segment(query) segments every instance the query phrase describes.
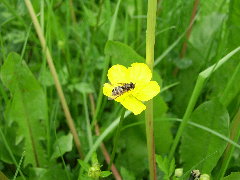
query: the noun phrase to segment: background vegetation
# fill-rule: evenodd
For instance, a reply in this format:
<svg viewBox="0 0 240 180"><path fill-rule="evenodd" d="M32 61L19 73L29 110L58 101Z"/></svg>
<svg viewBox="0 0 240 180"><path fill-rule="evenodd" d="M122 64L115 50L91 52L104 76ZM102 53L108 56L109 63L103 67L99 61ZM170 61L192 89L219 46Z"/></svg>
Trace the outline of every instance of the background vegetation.
<svg viewBox="0 0 240 180"><path fill-rule="evenodd" d="M112 150L116 127L119 121L120 105L103 97L101 87L104 80L104 69L108 68L108 63L128 66L134 62L145 62L147 0L80 0L76 1L66 0L31 0L45 37L47 45L52 56L81 144L80 150L76 148L74 141L75 136L71 135L47 62L46 58L25 3L21 0L0 0L0 155L0 179L8 178L15 179L89 179L89 171L91 155L96 149L98 161L103 171L107 171L107 161ZM169 179L173 177L175 168L183 168L184 173L179 179L188 179L191 170L199 169L202 174L209 174L212 179L218 180L223 178L227 180L240 179L240 146L237 141L240 134L240 84L240 65L238 49L240 38L240 0L159 0L157 9L154 78L161 86L161 94L154 98L154 124L155 146L158 167L157 172L158 179ZM128 180L148 179L149 175L144 115L135 116L127 112L127 116L124 120L114 162L113 174L106 179L122 178ZM177 131L180 123L183 129ZM103 172L102 176L107 176L108 172ZM179 136L180 144L175 138Z"/></svg>

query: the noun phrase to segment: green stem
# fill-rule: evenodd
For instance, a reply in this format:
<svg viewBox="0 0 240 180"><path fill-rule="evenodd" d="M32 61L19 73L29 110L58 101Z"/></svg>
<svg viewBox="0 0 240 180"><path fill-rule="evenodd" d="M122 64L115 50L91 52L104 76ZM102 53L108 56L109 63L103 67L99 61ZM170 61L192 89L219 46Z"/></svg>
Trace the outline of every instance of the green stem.
<svg viewBox="0 0 240 180"><path fill-rule="evenodd" d="M2 137L3 142L11 158L13 162L16 167L19 167L19 166L15 157L14 156L12 151L10 147L4 134L1 127L0 128L0 133ZM21 177L25 180L26 180L26 179L20 167L19 169L19 170Z"/></svg>
<svg viewBox="0 0 240 180"><path fill-rule="evenodd" d="M239 82L240 72L240 62L239 62L234 72L225 89L224 90L224 91L220 99L221 102L227 107L229 104L236 96L239 92L240 88L236 88L236 84L240 83Z"/></svg>
<svg viewBox="0 0 240 180"><path fill-rule="evenodd" d="M126 111L123 107L121 114L120 121L118 125L116 133L114 137L114 143L112 153L110 158L110 162L108 166L108 170L110 170L115 157L117 145L118 145L119 138L121 130L122 124L124 119L125 111Z"/></svg>
<svg viewBox="0 0 240 180"><path fill-rule="evenodd" d="M58 149L60 153L60 155L64 168L65 172L67 176L68 180L70 180L70 176L68 171L67 168L65 161L63 157L63 153L61 151L60 145L59 145L56 131L56 127L55 123L56 121L55 120L57 119L54 119L53 122L53 126L55 139L57 144Z"/></svg>
<svg viewBox="0 0 240 180"><path fill-rule="evenodd" d="M142 24L142 20L141 18L137 18L136 27L136 39L137 43L135 44L139 44L141 37ZM139 0L134 1L136 2L137 14L138 16L142 15L142 13L143 1Z"/></svg>
<svg viewBox="0 0 240 180"><path fill-rule="evenodd" d="M240 68L240 63L239 63L234 72L225 89L220 99L220 100L224 106L225 104L226 108L233 99L239 92L240 89L239 88L235 88L236 86L236 82L237 84L239 80ZM235 148L232 144L228 143L227 147L224 153L222 163L219 172L217 176L217 179L222 179L228 166L232 156L233 152ZM230 133L231 134L230 139L234 141L234 142L238 142L238 141L240 134L240 109L238 109L238 111L236 115L231 124L231 128Z"/></svg>
<svg viewBox="0 0 240 180"><path fill-rule="evenodd" d="M157 4L157 0L148 0L148 6L147 21L146 42L146 63L149 67L152 71L153 70L154 62L154 55L155 35L156 18ZM148 158L149 164L150 180L155 180L157 179L156 174L156 169L155 148L154 140L153 119L153 104L152 100L151 100L146 103L145 122L146 120L146 136L147 140Z"/></svg>
<svg viewBox="0 0 240 180"><path fill-rule="evenodd" d="M211 74L224 64L226 62L235 54L240 50L240 46L229 53L221 59L216 63L203 71L200 73L199 74L197 81L195 86L191 97L186 110L182 121L178 130L172 146L170 150L169 156L169 160L171 160L173 157L178 144L182 135L183 131L189 120L189 118L196 104L197 100L199 96L205 81L211 76Z"/></svg>
<svg viewBox="0 0 240 180"><path fill-rule="evenodd" d="M92 125L92 129L95 125L101 108L103 96L103 92L102 91L103 85L106 81L108 68L109 66L110 61L110 57L108 56L105 61L104 67L101 79L100 90L98 96L96 110L95 114L93 118ZM121 1L122 0L118 0L116 7L115 12L113 16L109 31L108 38L108 40L113 40L117 18L118 13Z"/></svg>
<svg viewBox="0 0 240 180"><path fill-rule="evenodd" d="M199 76L197 80L196 84L191 97L189 102L185 113L183 117L183 121L182 121L178 130L172 146L169 155L169 156L170 161L173 157L177 146L179 142L179 141L184 129L188 122L190 116L195 106L197 100L204 84L205 80L205 79L200 76Z"/></svg>
<svg viewBox="0 0 240 180"><path fill-rule="evenodd" d="M41 44L43 50L46 56L47 62L54 81L57 92L61 103L63 108L66 119L66 121L73 136L74 141L79 154L82 159L83 157L83 153L81 147L80 139L79 139L77 131L73 120L63 91L61 84L59 80L57 72L49 49L46 43L45 37L36 15L36 14L33 8L32 4L30 0L25 0L25 3L29 12L30 16L32 20L37 34Z"/></svg>
<svg viewBox="0 0 240 180"><path fill-rule="evenodd" d="M88 138L89 148L91 149L93 145L93 140L92 135L90 122L89 118L89 114L88 110L87 101L86 95L84 92L83 94L84 108L85 112L86 122L87 132Z"/></svg>
<svg viewBox="0 0 240 180"><path fill-rule="evenodd" d="M117 117L116 119L112 121L112 122L98 137L94 143L92 148L90 149L85 158L84 161L87 162L89 161L92 155L97 149L103 141L110 133L111 132L116 128L120 121L120 117ZM125 118L130 115L130 111L126 111L125 117L123 118Z"/></svg>
<svg viewBox="0 0 240 180"><path fill-rule="evenodd" d="M236 147L229 143L228 143L227 147L224 153L222 162L220 170L218 172L216 180L217 179L222 179L224 176L230 161L234 150L235 148ZM235 142L237 142L240 136L240 108L239 108L237 113L234 118L231 124L231 132L230 139L234 141Z"/></svg>
<svg viewBox="0 0 240 180"><path fill-rule="evenodd" d="M14 175L13 180L16 180L16 178L21 167L23 160L23 159L25 155L25 151L23 151L23 152L18 165L17 168L17 169Z"/></svg>

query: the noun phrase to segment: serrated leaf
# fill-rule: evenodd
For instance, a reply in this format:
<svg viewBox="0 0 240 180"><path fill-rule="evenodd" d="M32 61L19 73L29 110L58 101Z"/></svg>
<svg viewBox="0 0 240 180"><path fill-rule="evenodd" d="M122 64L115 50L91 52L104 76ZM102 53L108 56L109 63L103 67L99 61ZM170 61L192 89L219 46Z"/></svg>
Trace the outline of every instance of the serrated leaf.
<svg viewBox="0 0 240 180"><path fill-rule="evenodd" d="M164 172L166 174L168 174L168 161L166 161L166 157L164 158L163 159L161 155L156 155L156 161L158 166L160 170Z"/></svg>
<svg viewBox="0 0 240 180"><path fill-rule="evenodd" d="M227 143L223 140L201 129L192 126L188 126L185 130L182 139L182 143L180 148L180 152L182 160L184 164L184 170L187 171L192 168L199 169L201 173L205 173L210 174L212 170L216 165L223 152L225 148ZM219 102L216 98L215 100L209 101L202 104L194 111L191 117L191 121L207 127L225 136L229 136L229 116L227 111L223 105L219 103Z"/></svg>
<svg viewBox="0 0 240 180"><path fill-rule="evenodd" d="M228 176L224 177L223 180L239 180L240 178L240 172L234 172L232 173Z"/></svg>
<svg viewBox="0 0 240 180"><path fill-rule="evenodd" d="M25 63L18 54L14 53L10 53L4 64L1 69L1 77L4 84L10 91L12 95L12 101L8 104L6 112L6 120L10 123L14 121L18 124L18 136L23 136L25 141L25 165L29 163L33 164L35 166L40 166L46 164L43 148L41 144L46 135L45 130L45 123L47 111L46 108L46 100L45 95L40 85L35 78Z"/></svg>
<svg viewBox="0 0 240 180"><path fill-rule="evenodd" d="M164 179L168 180L171 176L173 173L175 169L175 161L174 159L170 162L168 158L166 157L163 158L161 155L156 155L156 161L159 168L164 174Z"/></svg>
<svg viewBox="0 0 240 180"><path fill-rule="evenodd" d="M111 56L112 60L112 64L120 64L128 67L129 66L133 63L138 62L144 63L145 61L146 60L142 57L132 49L132 48L125 44L120 42L114 41L109 41L106 43L105 50L105 55Z"/></svg>
<svg viewBox="0 0 240 180"><path fill-rule="evenodd" d="M54 151L51 158L53 158L51 159L57 158L61 156L67 152L70 152L72 149L72 145L73 137L71 133L67 134L69 135L64 135L57 139L56 142L55 141L53 148L54 146Z"/></svg>
<svg viewBox="0 0 240 180"><path fill-rule="evenodd" d="M169 169L169 175L168 173L169 177L174 173L175 169L175 159L173 159L170 164Z"/></svg>

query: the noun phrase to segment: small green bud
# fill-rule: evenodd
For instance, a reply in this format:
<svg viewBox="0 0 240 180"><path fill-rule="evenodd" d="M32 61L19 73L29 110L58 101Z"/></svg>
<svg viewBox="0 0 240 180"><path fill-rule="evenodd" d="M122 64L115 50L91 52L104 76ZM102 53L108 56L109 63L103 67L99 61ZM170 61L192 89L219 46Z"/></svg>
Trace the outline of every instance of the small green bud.
<svg viewBox="0 0 240 180"><path fill-rule="evenodd" d="M183 168L178 168L174 170L176 171L175 172L174 176L179 177L181 177L183 174Z"/></svg>
<svg viewBox="0 0 240 180"><path fill-rule="evenodd" d="M200 176L200 180L210 180L210 176L207 174L203 174Z"/></svg>

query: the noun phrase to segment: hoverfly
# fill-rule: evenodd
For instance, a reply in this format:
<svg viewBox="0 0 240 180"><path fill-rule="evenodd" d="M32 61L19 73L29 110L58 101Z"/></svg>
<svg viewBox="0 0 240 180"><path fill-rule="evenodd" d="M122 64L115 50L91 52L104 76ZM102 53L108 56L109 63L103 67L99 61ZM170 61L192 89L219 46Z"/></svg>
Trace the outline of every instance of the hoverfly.
<svg viewBox="0 0 240 180"><path fill-rule="evenodd" d="M112 94L113 98L109 98L109 100L112 100L120 96L129 91L134 89L135 88L135 84L131 82L129 83L120 83L119 86L114 87L112 90Z"/></svg>

